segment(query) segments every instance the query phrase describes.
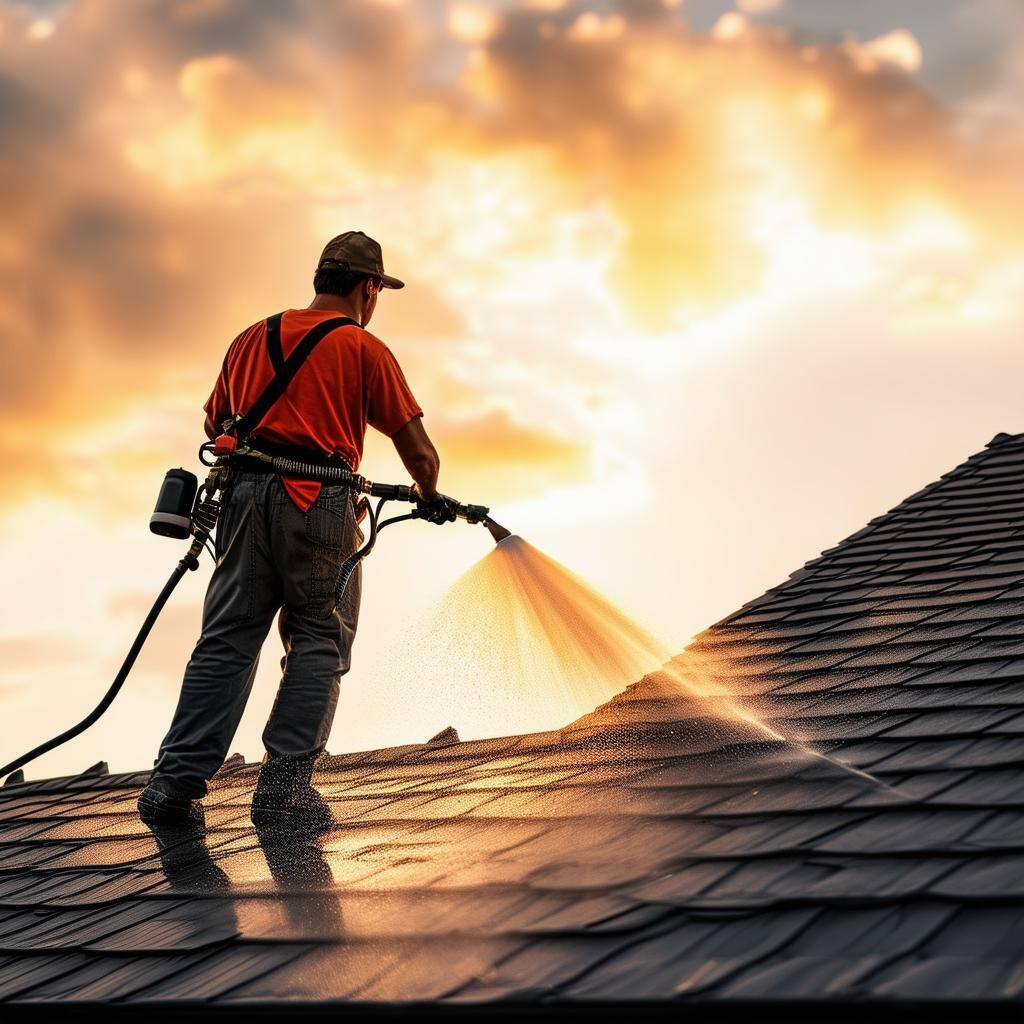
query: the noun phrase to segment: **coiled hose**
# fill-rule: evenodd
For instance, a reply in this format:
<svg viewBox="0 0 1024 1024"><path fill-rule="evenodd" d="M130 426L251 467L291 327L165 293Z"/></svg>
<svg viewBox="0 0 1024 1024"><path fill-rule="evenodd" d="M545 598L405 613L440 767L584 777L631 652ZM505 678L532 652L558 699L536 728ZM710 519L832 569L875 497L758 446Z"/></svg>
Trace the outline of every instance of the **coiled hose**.
<svg viewBox="0 0 1024 1024"><path fill-rule="evenodd" d="M335 589L335 605L340 604L346 589L357 566L372 550L375 544L380 530L395 523L420 517L418 511L392 517L381 522L379 520L381 510L389 499L383 496L378 502L375 509L371 506L366 507L369 524L369 534L365 543L348 557L342 564Z"/></svg>
<svg viewBox="0 0 1024 1024"><path fill-rule="evenodd" d="M344 484L358 490L361 486L363 478L354 473L348 466L340 463L314 463L304 462L283 456L275 456L269 461L276 472L286 476L296 476L316 479L327 484Z"/></svg>

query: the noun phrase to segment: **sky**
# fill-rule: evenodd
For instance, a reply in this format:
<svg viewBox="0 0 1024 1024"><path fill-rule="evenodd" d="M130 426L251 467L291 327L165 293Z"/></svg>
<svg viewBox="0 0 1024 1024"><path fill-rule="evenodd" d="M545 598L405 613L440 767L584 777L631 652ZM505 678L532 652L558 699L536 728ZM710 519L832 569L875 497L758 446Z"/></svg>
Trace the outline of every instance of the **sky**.
<svg viewBox="0 0 1024 1024"><path fill-rule="evenodd" d="M400 358L442 456L441 489L492 508L497 519L586 580L673 649L983 446L997 431L1024 432L1020 295L1024 284L1024 9L1018 0L626 0L622 2L437 0L137 0L71 0L60 3L0 3L0 430L3 608L0 624L0 755L12 755L74 722L98 699L181 550L146 527L165 468L194 468L204 403L232 337L269 313L308 304L314 261L327 238L355 227L382 241L387 269L408 287L383 296L371 328ZM441 674L426 651L395 687L393 655L492 543L484 530L416 524L387 532L366 568L361 628L328 749L337 752L427 738L445 725L427 697ZM173 709L183 667L197 633L208 564L181 584L120 699L91 732L35 764L29 775L79 771L102 758L116 771L149 767ZM254 760L275 688L278 652L271 638L234 748ZM403 479L389 441L369 438L363 468L374 479Z"/></svg>

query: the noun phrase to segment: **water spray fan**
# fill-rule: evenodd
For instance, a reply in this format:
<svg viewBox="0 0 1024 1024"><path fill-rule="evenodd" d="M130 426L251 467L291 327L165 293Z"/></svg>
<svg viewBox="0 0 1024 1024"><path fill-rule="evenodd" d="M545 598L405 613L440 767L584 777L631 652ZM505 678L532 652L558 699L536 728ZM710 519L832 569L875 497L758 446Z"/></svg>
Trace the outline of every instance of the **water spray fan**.
<svg viewBox="0 0 1024 1024"><path fill-rule="evenodd" d="M369 532L365 543L343 562L335 589L335 601L339 603L358 564L373 550L380 530L395 523L431 517L431 521L462 520L473 525L485 524L497 544L511 534L491 519L488 506L463 503L441 494L432 502L423 502L411 485L376 483L351 471L345 464L334 462L314 463L263 453L247 445L232 444L232 451L218 450L217 442L207 442L200 447L200 461L210 469L201 487L195 474L177 467L166 473L150 521L151 532L177 539L194 538L151 607L114 680L97 706L81 722L1 767L0 778L8 776L30 762L81 734L100 718L120 691L166 602L185 573L198 569L204 549L216 560L211 538L219 520L224 496L235 468L258 467L261 471L343 485L378 501L375 506L367 502ZM381 520L382 509L388 501L399 501L416 506L408 512ZM442 508L445 518L438 520L431 515Z"/></svg>

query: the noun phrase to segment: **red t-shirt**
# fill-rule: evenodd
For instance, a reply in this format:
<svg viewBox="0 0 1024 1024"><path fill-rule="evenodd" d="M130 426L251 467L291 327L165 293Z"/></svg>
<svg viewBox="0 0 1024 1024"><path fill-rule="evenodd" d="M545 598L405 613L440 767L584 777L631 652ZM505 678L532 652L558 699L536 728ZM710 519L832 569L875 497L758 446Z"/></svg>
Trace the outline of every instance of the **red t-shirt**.
<svg viewBox="0 0 1024 1024"><path fill-rule="evenodd" d="M384 343L362 328L353 325L335 328L318 344L282 395L251 434L273 442L318 450L327 455L339 455L354 471L359 467L367 423L390 437L422 413L396 360ZM236 414L244 414L271 381L273 370L266 347L266 322L261 321L245 330L232 343L225 358L222 372L205 406L208 436L220 434L222 421ZM281 321L282 354L287 358L307 332L322 320L341 315L334 310L286 310ZM315 501L322 486L318 481L283 478L284 486L296 505L305 512Z"/></svg>

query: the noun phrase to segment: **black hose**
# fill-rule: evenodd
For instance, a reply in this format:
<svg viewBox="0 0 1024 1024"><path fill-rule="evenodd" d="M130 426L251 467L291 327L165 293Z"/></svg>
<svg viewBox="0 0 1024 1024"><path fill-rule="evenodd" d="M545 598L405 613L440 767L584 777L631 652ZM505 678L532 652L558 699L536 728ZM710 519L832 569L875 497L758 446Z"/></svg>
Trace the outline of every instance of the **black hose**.
<svg viewBox="0 0 1024 1024"><path fill-rule="evenodd" d="M378 520L380 512L387 499L382 497L375 509L367 504L367 513L370 528L369 535L365 543L344 560L340 569L335 588L335 605L340 604L348 584L357 566L372 550L376 542L378 527Z"/></svg>
<svg viewBox="0 0 1024 1024"><path fill-rule="evenodd" d="M87 717L74 726L0 768L0 778L5 777L33 760L82 733L100 718L113 701L127 678L156 620L178 583L188 570L195 567L192 563L196 560L187 555L179 562L151 608L114 680L100 702Z"/></svg>
<svg viewBox="0 0 1024 1024"><path fill-rule="evenodd" d="M379 523L379 518L382 508L389 498L383 496L377 504L376 509L368 506L367 510L370 527L369 535L363 546L355 551L342 563L335 590L335 604L340 604L354 571L361 561L372 551L375 544L380 530L395 523L419 518L418 512L414 512L392 517Z"/></svg>

